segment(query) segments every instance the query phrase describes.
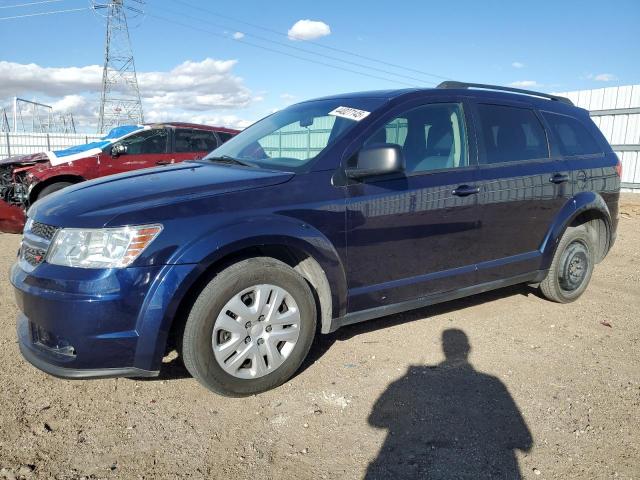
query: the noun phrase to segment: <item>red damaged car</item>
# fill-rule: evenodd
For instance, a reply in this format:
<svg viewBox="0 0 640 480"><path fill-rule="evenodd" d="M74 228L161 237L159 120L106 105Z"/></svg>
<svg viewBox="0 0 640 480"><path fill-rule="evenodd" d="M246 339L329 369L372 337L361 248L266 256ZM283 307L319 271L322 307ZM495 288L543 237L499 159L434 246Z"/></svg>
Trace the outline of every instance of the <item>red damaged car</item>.
<svg viewBox="0 0 640 480"><path fill-rule="evenodd" d="M174 163L202 157L236 134L238 130L185 123L164 123L162 124L130 125L117 127L99 141L62 150L10 157L0 161L0 232L21 233L25 220L26 209L38 199L72 184L99 177L144 168Z"/></svg>

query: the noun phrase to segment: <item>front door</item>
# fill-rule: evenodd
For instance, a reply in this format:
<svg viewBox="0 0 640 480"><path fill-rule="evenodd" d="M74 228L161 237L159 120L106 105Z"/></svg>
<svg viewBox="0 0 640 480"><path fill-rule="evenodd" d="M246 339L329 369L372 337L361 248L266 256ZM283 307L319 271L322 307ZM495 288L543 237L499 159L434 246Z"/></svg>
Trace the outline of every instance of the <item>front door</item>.
<svg viewBox="0 0 640 480"><path fill-rule="evenodd" d="M458 289L475 284L475 254L479 233L477 198L475 187L476 171L474 149L470 154L463 104L453 102L421 105L400 112L377 126L362 144L391 143L401 147L406 163L406 174L387 178L369 178L347 186L347 276L349 291L349 311L353 312L415 299L430 294Z"/></svg>
<svg viewBox="0 0 640 480"><path fill-rule="evenodd" d="M124 152L116 156L108 154L109 152L101 156L99 171L101 176L119 173L171 163L174 161L173 155L170 151L168 130L165 128L154 128L143 130L121 140L113 145L122 145L124 148Z"/></svg>

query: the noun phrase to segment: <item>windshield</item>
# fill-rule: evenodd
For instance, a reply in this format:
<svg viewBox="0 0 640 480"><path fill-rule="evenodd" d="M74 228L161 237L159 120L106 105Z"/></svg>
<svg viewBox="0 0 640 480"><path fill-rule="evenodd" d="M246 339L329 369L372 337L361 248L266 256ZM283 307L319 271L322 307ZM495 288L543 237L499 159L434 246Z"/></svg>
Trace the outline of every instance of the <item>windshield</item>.
<svg viewBox="0 0 640 480"><path fill-rule="evenodd" d="M204 160L233 160L269 169L298 171L304 169L307 164L351 129L363 118L384 103L385 98L362 98L352 99L341 98L313 101L294 105L263 119L248 128L209 154Z"/></svg>

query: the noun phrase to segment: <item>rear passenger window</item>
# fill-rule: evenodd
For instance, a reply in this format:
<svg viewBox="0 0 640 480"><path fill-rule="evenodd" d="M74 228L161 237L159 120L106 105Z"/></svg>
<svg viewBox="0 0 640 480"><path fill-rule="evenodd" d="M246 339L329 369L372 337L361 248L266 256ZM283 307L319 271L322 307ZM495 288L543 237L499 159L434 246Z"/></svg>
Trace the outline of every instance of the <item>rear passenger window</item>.
<svg viewBox="0 0 640 480"><path fill-rule="evenodd" d="M214 133L210 131L186 129L177 129L175 136L175 151L179 153L198 152L209 152L217 148L217 140Z"/></svg>
<svg viewBox="0 0 640 480"><path fill-rule="evenodd" d="M596 141L581 122L574 118L565 115L543 112L542 114L549 124L555 138L558 142L558 146L562 155L567 156L595 154L602 153L602 150Z"/></svg>
<svg viewBox="0 0 640 480"><path fill-rule="evenodd" d="M480 157L480 163L489 164L545 158L549 157L547 138L543 127L535 113L530 109L507 106L480 104L478 108L480 127L484 148Z"/></svg>

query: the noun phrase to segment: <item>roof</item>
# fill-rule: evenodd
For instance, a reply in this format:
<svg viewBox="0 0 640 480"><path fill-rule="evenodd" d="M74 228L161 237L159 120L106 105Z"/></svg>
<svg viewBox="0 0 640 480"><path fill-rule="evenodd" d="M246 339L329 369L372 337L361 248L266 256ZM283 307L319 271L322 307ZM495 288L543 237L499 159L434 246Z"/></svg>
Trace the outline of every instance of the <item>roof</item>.
<svg viewBox="0 0 640 480"><path fill-rule="evenodd" d="M453 96L468 97L509 101L519 101L540 108L565 112L579 108L562 101L555 101L548 98L542 98L534 95L539 92L518 93L517 89L507 89L511 91L472 88L472 89L462 87L458 88L446 87L448 88L415 88L388 90L365 91L339 94L308 100L309 101L343 99L374 98L380 98L390 100L397 100L401 98L406 100L413 98L440 96Z"/></svg>
<svg viewBox="0 0 640 480"><path fill-rule="evenodd" d="M176 128L189 128L205 130L228 133L232 134L236 134L240 132L240 130L233 129L225 127L214 126L199 124L184 122L157 122L155 123L145 123L144 125L155 127L159 127L166 126Z"/></svg>
<svg viewBox="0 0 640 480"><path fill-rule="evenodd" d="M314 101L341 99L370 98L392 99L407 93L418 92L426 89L412 88L407 89L379 90L344 93L311 99L299 103L304 103Z"/></svg>

